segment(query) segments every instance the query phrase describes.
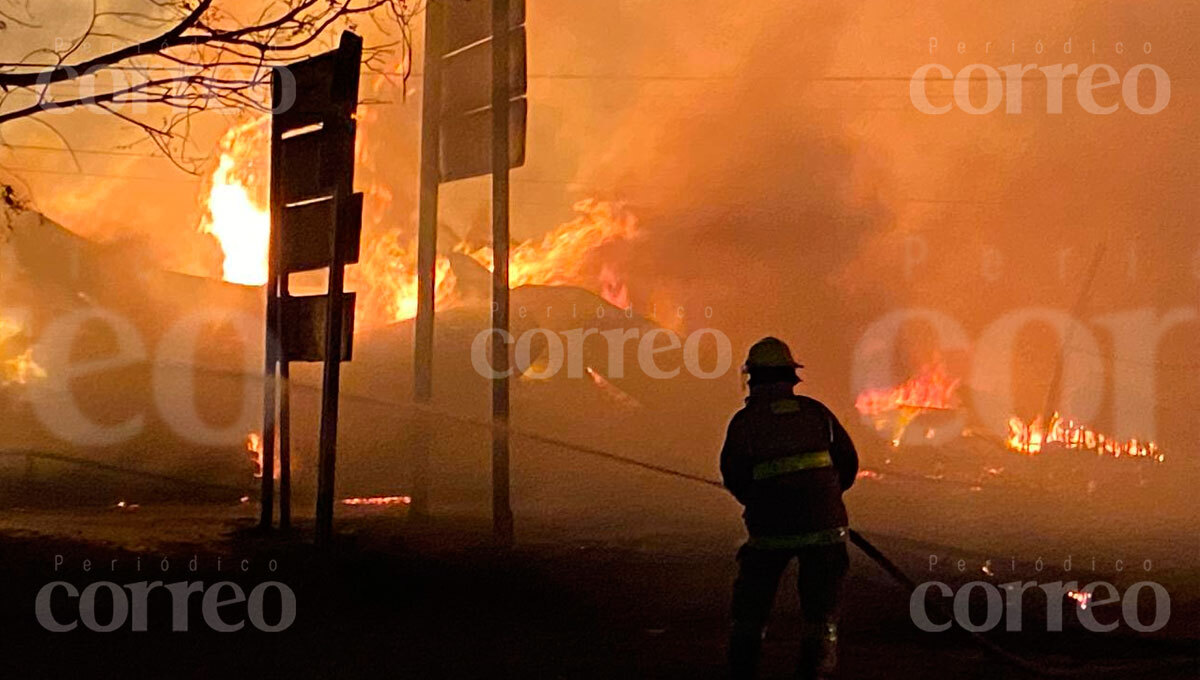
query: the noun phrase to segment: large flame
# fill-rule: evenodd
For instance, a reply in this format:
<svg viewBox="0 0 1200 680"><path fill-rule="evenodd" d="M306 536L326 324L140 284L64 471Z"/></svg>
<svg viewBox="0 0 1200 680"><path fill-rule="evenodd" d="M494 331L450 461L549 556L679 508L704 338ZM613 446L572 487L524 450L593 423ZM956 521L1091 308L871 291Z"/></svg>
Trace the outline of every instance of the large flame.
<svg viewBox="0 0 1200 680"><path fill-rule="evenodd" d="M415 318L417 309L416 243L398 230L391 230L378 237L365 246L359 265L351 278L365 290L358 310L364 318L384 323ZM447 259L440 255L436 260L435 289L435 304L438 309L445 309L458 301L455 292L456 279Z"/></svg>
<svg viewBox="0 0 1200 680"><path fill-rule="evenodd" d="M535 284L546 285L581 285L587 278L584 274L590 252L607 243L631 238L637 230L637 219L619 204L586 198L572 206L578 214L574 219L562 224L539 239L532 239L518 243L510 248L509 279L510 287ZM589 281L603 293L628 296L616 274L606 264L594 282ZM466 254L491 271L493 266L493 252L490 246L472 249L461 243L455 250ZM619 300L607 300L622 307Z"/></svg>
<svg viewBox="0 0 1200 680"><path fill-rule="evenodd" d="M894 387L886 388L868 389L858 395L855 405L859 412L871 418L877 430L883 430L890 427L892 431L892 446L899 446L909 425L924 411L935 410L952 410L959 406L957 391L961 380L950 377L944 365L939 360L921 368L917 375Z"/></svg>
<svg viewBox="0 0 1200 680"><path fill-rule="evenodd" d="M207 203L207 214L201 225L201 232L212 234L219 242L224 255L223 278L230 282L251 285L266 284L270 226L270 219L264 182L269 181L269 173L263 168L262 145L269 144L264 118L231 128L222 139L220 160L211 178L211 185Z"/></svg>
<svg viewBox="0 0 1200 680"><path fill-rule="evenodd" d="M942 362L934 362L921 368L918 374L901 384L891 388L869 389L859 394L856 400L856 409L865 415L878 415L892 410L917 409L949 410L957 407L958 401L956 393L961 381L950 376Z"/></svg>
<svg viewBox="0 0 1200 680"><path fill-rule="evenodd" d="M1010 449L1028 455L1037 455L1049 444L1058 444L1064 448L1090 451L1117 458L1123 457L1138 458L1161 463L1166 458L1154 441L1143 442L1137 439L1122 441L1101 433L1071 420L1062 418L1059 413L1054 413L1050 419L1048 428L1044 426L1040 416L1028 423L1015 416L1010 419L1007 444Z"/></svg>
<svg viewBox="0 0 1200 680"><path fill-rule="evenodd" d="M224 253L223 279L240 284L259 285L266 283L270 221L268 203L269 126L264 118L231 128L222 139L218 164L211 177L206 214L200 228L215 237ZM581 286L595 291L612 304L623 308L629 305L629 291L612 265L589 258L602 245L631 238L638 228L636 218L618 203L588 199L575 204L576 217L542 236L510 246L509 282L512 287L532 284ZM392 228L365 240L358 266L348 271L347 280L359 293L358 322L364 326L375 326L416 317L417 304L415 240L410 231ZM438 255L436 269L436 306L443 309L462 302L455 290L455 277L448 258ZM368 218L376 218L385 211L393 193L387 186L368 186ZM466 255L491 271L493 254L491 246L473 247L462 241L452 246L453 251ZM369 163L370 157L360 135L358 149L359 163ZM363 224L376 224L375 219L365 219Z"/></svg>

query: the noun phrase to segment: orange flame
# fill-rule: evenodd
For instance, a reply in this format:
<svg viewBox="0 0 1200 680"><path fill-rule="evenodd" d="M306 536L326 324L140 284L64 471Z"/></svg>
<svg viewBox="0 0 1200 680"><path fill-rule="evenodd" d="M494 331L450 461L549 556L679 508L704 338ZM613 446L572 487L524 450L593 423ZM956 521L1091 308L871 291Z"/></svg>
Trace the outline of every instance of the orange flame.
<svg viewBox="0 0 1200 680"><path fill-rule="evenodd" d="M211 179L201 231L215 237L223 252L223 279L236 283L259 286L266 283L270 225L267 184L269 179L269 118L263 118L231 128L222 138L220 159ZM634 237L637 219L619 204L591 199L575 204L576 217L541 237L514 244L510 249L509 282L512 287L531 284L588 286L614 305L625 308L629 302L628 290L611 266L604 264L596 275L590 253L605 244ZM415 239L395 227L365 242L359 265L348 272L347 279L359 292L358 321L366 327L415 318L417 305ZM461 302L455 291L455 278L447 257L437 257L435 303L442 310ZM387 186L374 185L363 191L370 199L367 212L378 217L391 201L392 193ZM452 247L491 271L493 255L491 246L473 248L462 242ZM360 164L372 164L371 155L360 134L356 151ZM359 122L366 123L373 119L369 113Z"/></svg>
<svg viewBox="0 0 1200 680"><path fill-rule="evenodd" d="M0 317L0 387L5 387L11 385L26 385L33 381L45 378L47 374L43 368L34 361L32 348L27 348L20 352L8 351L5 347L8 341L24 334L25 330L22 325L14 321Z"/></svg>
<svg viewBox="0 0 1200 680"><path fill-rule="evenodd" d="M956 392L961 380L949 377L945 367L940 362L923 366L918 375L895 387L879 389L868 389L859 394L856 400L856 409L861 413L872 416L895 410L911 409L926 410L950 410L959 406Z"/></svg>
<svg viewBox="0 0 1200 680"><path fill-rule="evenodd" d="M599 246L615 241L632 238L637 230L637 219L620 204L586 198L572 206L578 214L574 219L562 224L541 238L521 242L510 249L509 280L510 288L525 285L578 285L585 280L584 271L588 253ZM489 245L473 250L460 243L454 250L466 254L490 271L493 265L493 251Z"/></svg>
<svg viewBox="0 0 1200 680"><path fill-rule="evenodd" d="M354 497L343 499L342 504L349 506L377 506L400 505L409 505L412 501L411 497L407 496L376 496L374 497Z"/></svg>
<svg viewBox="0 0 1200 680"><path fill-rule="evenodd" d="M266 117L231 128L222 139L220 146L222 152L217 167L212 176L207 205L207 214L200 226L201 232L213 235L220 244L224 255L223 278L230 282L249 285L266 284L270 226L270 218L265 192L269 171L262 167L264 160L260 150L268 143Z"/></svg>
<svg viewBox="0 0 1200 680"><path fill-rule="evenodd" d="M1165 457L1154 441L1143 442L1133 438L1123 442L1068 419L1063 419L1057 411L1050 419L1049 427L1044 427L1040 415L1028 424L1016 416L1009 419L1009 437L1006 443L1009 449L1028 455L1039 455L1047 444L1059 444L1064 448L1091 451L1116 458L1125 457L1146 459L1158 463L1164 462Z"/></svg>
<svg viewBox="0 0 1200 680"><path fill-rule="evenodd" d="M261 434L257 432L251 432L247 434L245 446L250 458L255 464L254 478L261 479L263 475L263 444ZM280 462L277 457L274 462L274 473L273 478L280 479Z"/></svg>
<svg viewBox="0 0 1200 680"><path fill-rule="evenodd" d="M415 318L417 310L416 242L405 239L398 230L392 230L375 239L367 245L352 280L363 284L364 316L385 323ZM440 256L436 259L435 288L435 306L439 309L450 307L457 299L455 292L456 278L447 259Z"/></svg>
<svg viewBox="0 0 1200 680"><path fill-rule="evenodd" d="M890 426L893 434L891 444L898 448L908 427L922 412L929 410L949 410L959 407L957 392L961 380L950 377L944 365L939 361L922 367L918 374L901 384L891 388L868 389L858 395L855 405L857 410L872 419L877 430L882 430ZM926 439L932 439L935 433L930 429L926 434Z"/></svg>

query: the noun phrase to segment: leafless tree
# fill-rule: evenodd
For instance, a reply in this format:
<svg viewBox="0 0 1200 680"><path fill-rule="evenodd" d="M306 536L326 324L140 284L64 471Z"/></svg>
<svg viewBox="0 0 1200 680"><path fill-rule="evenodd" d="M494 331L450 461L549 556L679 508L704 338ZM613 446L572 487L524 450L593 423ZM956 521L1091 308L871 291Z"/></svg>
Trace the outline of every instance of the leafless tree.
<svg viewBox="0 0 1200 680"><path fill-rule="evenodd" d="M271 67L291 63L334 45L340 28L357 28L366 21L379 40L364 49L365 68L381 73L387 64L400 63L398 79L408 76L411 48L409 25L415 0L90 0L91 21L73 37L29 50L14 61L0 62L0 125L20 119L36 121L50 129L69 147L64 136L55 128L48 112L90 107L143 131L163 155L185 170L198 173L203 163L188 146L194 117L201 112L267 110ZM63 12L62 0L0 0L0 45L21 45L20 34L37 35L49 18Z"/></svg>

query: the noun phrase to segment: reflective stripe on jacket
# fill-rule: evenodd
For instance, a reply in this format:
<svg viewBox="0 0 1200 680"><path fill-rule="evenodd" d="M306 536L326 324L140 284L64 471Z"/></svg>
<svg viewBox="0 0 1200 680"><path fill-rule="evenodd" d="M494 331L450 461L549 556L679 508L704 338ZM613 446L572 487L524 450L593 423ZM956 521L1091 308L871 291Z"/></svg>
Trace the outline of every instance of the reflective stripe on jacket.
<svg viewBox="0 0 1200 680"><path fill-rule="evenodd" d="M754 387L745 405L731 420L721 456L721 468L725 485L745 507L744 517L753 545L787 548L821 544L847 527L848 521L841 494L853 484L858 468L857 454L847 433L828 408L814 399L794 395L787 383Z"/></svg>
<svg viewBox="0 0 1200 680"><path fill-rule="evenodd" d="M835 528L788 535L751 535L747 543L751 548L771 550L794 550L809 547L842 543L846 540L848 533L848 527L837 527Z"/></svg>

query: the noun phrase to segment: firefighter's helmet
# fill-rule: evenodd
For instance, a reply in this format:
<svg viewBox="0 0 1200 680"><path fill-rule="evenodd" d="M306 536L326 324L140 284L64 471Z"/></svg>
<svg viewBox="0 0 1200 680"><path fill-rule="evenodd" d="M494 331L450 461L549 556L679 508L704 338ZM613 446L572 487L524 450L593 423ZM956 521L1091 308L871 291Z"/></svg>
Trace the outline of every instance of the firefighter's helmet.
<svg viewBox="0 0 1200 680"><path fill-rule="evenodd" d="M755 343L750 349L745 363L742 368L743 372L748 372L755 369L764 368L802 368L803 366L795 361L787 344L777 338L768 336Z"/></svg>

